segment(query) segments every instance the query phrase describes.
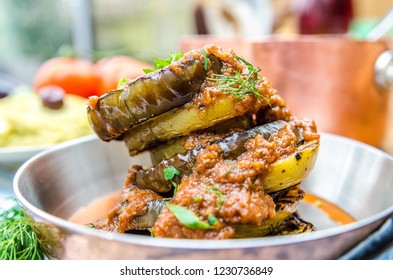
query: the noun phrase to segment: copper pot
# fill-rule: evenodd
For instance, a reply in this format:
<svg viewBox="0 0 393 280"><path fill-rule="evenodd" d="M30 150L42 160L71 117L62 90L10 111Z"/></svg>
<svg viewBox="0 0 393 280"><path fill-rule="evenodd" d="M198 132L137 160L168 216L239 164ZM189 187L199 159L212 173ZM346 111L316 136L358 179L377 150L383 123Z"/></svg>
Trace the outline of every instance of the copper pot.
<svg viewBox="0 0 393 280"><path fill-rule="evenodd" d="M390 69L392 54L385 41L372 42L364 40L356 40L341 36L321 36L307 35L287 38L272 38L261 40L220 39L208 37L187 38L182 45L182 49L186 51L192 48L200 47L207 43L215 43L220 44L225 48L231 46L240 55L262 68L262 73L280 93L286 101L288 107L296 116L314 118L320 130L345 136L379 147L382 145L386 130L388 115L388 102L391 78Z"/></svg>

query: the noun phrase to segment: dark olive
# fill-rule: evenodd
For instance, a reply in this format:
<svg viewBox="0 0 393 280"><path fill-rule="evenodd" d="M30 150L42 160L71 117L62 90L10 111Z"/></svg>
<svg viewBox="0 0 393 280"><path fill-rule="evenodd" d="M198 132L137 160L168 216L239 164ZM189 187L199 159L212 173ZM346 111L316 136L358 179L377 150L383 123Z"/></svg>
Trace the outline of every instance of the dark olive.
<svg viewBox="0 0 393 280"><path fill-rule="evenodd" d="M5 97L8 96L8 93L4 92L0 90L0 99Z"/></svg>
<svg viewBox="0 0 393 280"><path fill-rule="evenodd" d="M42 87L38 92L44 106L49 108L52 109L59 109L63 106L64 102L65 91L61 88L61 87L53 85L49 85L49 86Z"/></svg>

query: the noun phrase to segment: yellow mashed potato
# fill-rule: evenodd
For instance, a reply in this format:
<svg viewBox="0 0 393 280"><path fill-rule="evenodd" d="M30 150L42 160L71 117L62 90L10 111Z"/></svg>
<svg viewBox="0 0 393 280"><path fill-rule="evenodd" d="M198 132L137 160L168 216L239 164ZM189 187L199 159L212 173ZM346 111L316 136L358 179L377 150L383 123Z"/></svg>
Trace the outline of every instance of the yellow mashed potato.
<svg viewBox="0 0 393 280"><path fill-rule="evenodd" d="M64 99L64 105L58 110L51 109L43 106L41 100L38 95L30 91L23 91L0 99L0 147L33 146L54 144L72 139L92 133L91 129L86 116L86 99L75 95L66 95Z"/></svg>

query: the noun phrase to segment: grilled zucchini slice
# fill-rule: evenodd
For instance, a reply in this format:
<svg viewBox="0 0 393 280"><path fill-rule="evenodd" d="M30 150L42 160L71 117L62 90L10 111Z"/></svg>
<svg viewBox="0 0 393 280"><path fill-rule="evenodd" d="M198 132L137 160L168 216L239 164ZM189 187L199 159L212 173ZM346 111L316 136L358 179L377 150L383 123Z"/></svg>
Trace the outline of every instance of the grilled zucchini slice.
<svg viewBox="0 0 393 280"><path fill-rule="evenodd" d="M276 204L276 214L271 218L263 220L260 225L248 224L237 224L235 227L235 238L245 238L260 237L268 235L272 232L276 232L281 224L286 220L296 211L298 206L304 197L305 193L301 189L299 185L287 189L288 191L274 200Z"/></svg>

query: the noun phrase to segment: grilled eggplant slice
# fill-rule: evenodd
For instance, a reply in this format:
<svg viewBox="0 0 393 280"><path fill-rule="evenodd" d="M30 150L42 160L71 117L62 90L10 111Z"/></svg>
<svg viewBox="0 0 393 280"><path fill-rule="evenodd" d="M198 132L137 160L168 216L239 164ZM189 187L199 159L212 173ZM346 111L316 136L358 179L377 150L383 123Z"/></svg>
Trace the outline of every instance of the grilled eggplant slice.
<svg viewBox="0 0 393 280"><path fill-rule="evenodd" d="M190 59L182 63L178 63L176 72L170 67L166 67L156 71L149 75L137 79L128 84L126 88L122 90L114 90L96 99L90 99L88 110L88 117L91 125L95 132L101 139L106 141L117 138L134 125L161 114L167 111L180 106L192 100L193 96L199 91L202 84L206 80L207 71L200 60ZM213 55L209 55L210 64L214 73L221 70L221 61Z"/></svg>
<svg viewBox="0 0 393 280"><path fill-rule="evenodd" d="M134 184L137 187L141 189L149 189L158 193L165 193L171 191L173 187L172 182L166 181L164 175L164 170L170 166L174 167L181 172L182 176L189 175L192 171L199 153L200 153L205 149L201 148L190 150L183 154L177 154L171 158L163 161L157 165L147 170L140 170L136 172ZM284 121L278 121L256 127L246 131L239 132L235 132L228 136L216 142L220 147L223 152L224 157L229 160L237 158L245 149L244 145L248 140L253 138L258 134L262 135L265 139L269 139L272 134L275 134L288 123ZM180 180L175 182L179 184Z"/></svg>
<svg viewBox="0 0 393 280"><path fill-rule="evenodd" d="M146 214L140 216L134 217L133 225L134 224L135 225L135 229L138 230L144 230L152 228L152 227L157 220L160 213L165 206L168 201L167 199L162 199L164 200L154 200L148 201L147 205Z"/></svg>
<svg viewBox="0 0 393 280"><path fill-rule="evenodd" d="M245 130L250 129L253 125L253 121L251 117L245 116L241 116L229 120L207 129L200 131L198 131L189 136L182 137L174 139L168 142L149 150L153 166L157 165L162 161L170 158L178 154L182 154L187 152L190 148L186 149L185 145L187 141L194 142L189 144L197 145L192 148L198 148L206 146L211 144L222 138L227 136L234 131L239 130Z"/></svg>
<svg viewBox="0 0 393 280"><path fill-rule="evenodd" d="M287 219L296 211L298 206L304 197L305 193L301 189L299 185L298 185L288 189L288 190L285 194L280 196L275 200L276 206L276 214L271 218L263 220L260 225L248 224L237 224L235 227L236 232L235 234L235 238L242 238L261 237L277 231L279 226Z"/></svg>
<svg viewBox="0 0 393 280"><path fill-rule="evenodd" d="M208 106L202 109L199 106L191 104L178 109L174 109L149 120L128 130L125 134L124 140L129 151L130 155L135 155L145 150L178 137L187 135L195 131L207 128L234 117L240 115L233 109L237 101L229 96L221 96Z"/></svg>
<svg viewBox="0 0 393 280"><path fill-rule="evenodd" d="M276 215L272 218L263 220L260 225L248 224L236 224L235 227L236 233L234 238L259 237L267 235L273 232L281 232L281 234L291 234L310 231L315 228L310 223L306 223L296 216L292 216L296 211L298 206L305 194L301 189L299 185L284 190L282 195L277 196L274 200L276 204ZM157 220L159 215L166 206L166 204L170 199L164 199L160 200L152 200L147 203L146 209L146 213L142 215L134 217L131 223L134 230L147 230L152 228Z"/></svg>
<svg viewBox="0 0 393 280"><path fill-rule="evenodd" d="M284 189L299 183L307 176L314 166L317 157L319 145L319 141L309 141L299 146L296 152L286 156L271 164L271 171L268 173L263 182L265 190L268 193ZM172 182L166 181L164 175L164 170L170 166L174 167L181 172L182 176L189 175L192 171L196 161L197 155L205 149L199 148L187 152L183 154L177 154L171 158L164 160L157 165L146 170L140 170L136 172L134 184L139 188L144 189L149 189L158 193L166 193L172 190L173 187ZM253 138L258 134L262 135L265 139L269 139L272 134L275 134L288 123L284 121L277 121L240 132L235 132L228 136L216 142L222 150L224 158L230 160L234 159L245 151L244 145L248 140ZM173 181L178 184L181 178L180 176L176 176Z"/></svg>
<svg viewBox="0 0 393 280"><path fill-rule="evenodd" d="M279 235L288 235L304 233L308 233L316 230L315 226L309 222L305 221L299 217L299 216L296 211L295 213L294 213L290 216L282 223L279 225L271 232L268 235L274 236Z"/></svg>

